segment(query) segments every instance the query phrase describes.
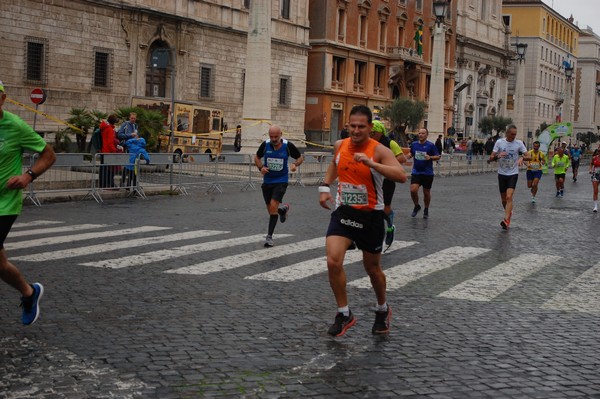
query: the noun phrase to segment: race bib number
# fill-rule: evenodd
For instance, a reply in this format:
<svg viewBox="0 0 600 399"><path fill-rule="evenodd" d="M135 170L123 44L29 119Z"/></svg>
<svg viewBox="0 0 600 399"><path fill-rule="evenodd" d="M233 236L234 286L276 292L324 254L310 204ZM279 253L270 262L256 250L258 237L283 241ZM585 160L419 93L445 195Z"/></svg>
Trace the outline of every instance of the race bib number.
<svg viewBox="0 0 600 399"><path fill-rule="evenodd" d="M284 159L280 158L267 158L267 166L269 170L275 172L282 171L284 167Z"/></svg>
<svg viewBox="0 0 600 399"><path fill-rule="evenodd" d="M427 153L423 151L415 151L415 156L414 156L416 160L426 160L426 157Z"/></svg>
<svg viewBox="0 0 600 399"><path fill-rule="evenodd" d="M510 155L505 156L507 157L500 158L498 162L499 162L500 167L504 169L511 169L514 165L514 161Z"/></svg>
<svg viewBox="0 0 600 399"><path fill-rule="evenodd" d="M529 165L531 170L539 170L540 168L540 163L538 162L530 162Z"/></svg>
<svg viewBox="0 0 600 399"><path fill-rule="evenodd" d="M556 166L560 168L561 168L565 166L565 162L560 161L556 163Z"/></svg>
<svg viewBox="0 0 600 399"><path fill-rule="evenodd" d="M356 186L349 183L341 183L341 205L368 205L368 194L367 189L365 185L360 185Z"/></svg>

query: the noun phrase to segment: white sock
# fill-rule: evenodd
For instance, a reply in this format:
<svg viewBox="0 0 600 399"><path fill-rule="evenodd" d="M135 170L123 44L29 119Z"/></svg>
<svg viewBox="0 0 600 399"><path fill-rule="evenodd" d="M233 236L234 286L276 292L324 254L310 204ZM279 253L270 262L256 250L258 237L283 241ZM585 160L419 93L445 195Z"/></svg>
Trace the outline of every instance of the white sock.
<svg viewBox="0 0 600 399"><path fill-rule="evenodd" d="M376 311L382 311L384 312L388 310L388 306L387 303L385 303L381 305L377 304L376 307Z"/></svg>
<svg viewBox="0 0 600 399"><path fill-rule="evenodd" d="M598 206L598 201L594 201L594 207L597 208Z"/></svg>
<svg viewBox="0 0 600 399"><path fill-rule="evenodd" d="M338 307L338 313L343 313L344 316L349 316L349 306L345 306L343 307Z"/></svg>

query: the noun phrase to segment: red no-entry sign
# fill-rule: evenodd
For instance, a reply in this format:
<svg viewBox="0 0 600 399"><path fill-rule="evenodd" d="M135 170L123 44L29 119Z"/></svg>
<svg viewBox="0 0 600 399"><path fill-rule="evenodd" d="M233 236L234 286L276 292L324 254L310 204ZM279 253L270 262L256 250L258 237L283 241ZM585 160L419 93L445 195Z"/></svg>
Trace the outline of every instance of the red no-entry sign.
<svg viewBox="0 0 600 399"><path fill-rule="evenodd" d="M36 88L32 90L30 97L31 100L33 104L39 105L44 103L46 99L46 94L44 90L40 88Z"/></svg>

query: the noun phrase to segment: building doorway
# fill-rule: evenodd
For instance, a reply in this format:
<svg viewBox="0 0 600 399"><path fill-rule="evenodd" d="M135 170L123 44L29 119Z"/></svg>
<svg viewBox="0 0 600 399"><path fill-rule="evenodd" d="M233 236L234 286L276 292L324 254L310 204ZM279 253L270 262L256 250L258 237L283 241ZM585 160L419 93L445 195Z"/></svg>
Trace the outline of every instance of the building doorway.
<svg viewBox="0 0 600 399"><path fill-rule="evenodd" d="M167 43L157 40L150 47L148 54L146 66L146 84L145 95L149 97L166 97L167 90L168 74L172 64L171 57L171 51Z"/></svg>
<svg viewBox="0 0 600 399"><path fill-rule="evenodd" d="M343 117L343 110L335 109L331 111L330 133L329 138L329 144L333 144L339 139L340 121Z"/></svg>

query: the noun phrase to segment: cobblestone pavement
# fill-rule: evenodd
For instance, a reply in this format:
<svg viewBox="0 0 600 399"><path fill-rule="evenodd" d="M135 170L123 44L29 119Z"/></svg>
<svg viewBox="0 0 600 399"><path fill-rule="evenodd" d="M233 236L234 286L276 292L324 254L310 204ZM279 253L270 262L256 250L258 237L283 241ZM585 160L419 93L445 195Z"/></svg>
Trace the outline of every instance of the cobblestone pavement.
<svg viewBox="0 0 600 399"><path fill-rule="evenodd" d="M9 257L31 281L41 281L46 289L39 321L31 327L21 327L18 294L5 285L0 285L0 398L326 398L568 398L575 397L600 398L600 245L600 215L592 213L591 188L588 175L582 173L578 182L567 181L564 199L554 197L552 176L544 175L536 205L531 204L523 173L520 177L512 225L508 232L499 228L502 215L495 174L435 178L429 219L411 218L408 185L398 185L395 198L397 241L383 258L389 286L389 302L393 309L392 333L385 337L373 337L370 332L375 301L356 250L346 256L350 304L358 320L343 338L331 338L325 333L335 314L335 304L327 280L323 245L329 213L318 206L316 187L290 187L285 199L292 204L288 222L277 225L274 248L262 248L268 220L260 191L242 192L231 189L222 194L111 200L101 206L89 201L27 206L6 243Z"/></svg>

